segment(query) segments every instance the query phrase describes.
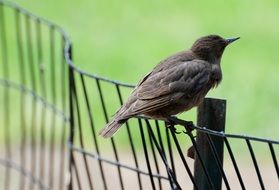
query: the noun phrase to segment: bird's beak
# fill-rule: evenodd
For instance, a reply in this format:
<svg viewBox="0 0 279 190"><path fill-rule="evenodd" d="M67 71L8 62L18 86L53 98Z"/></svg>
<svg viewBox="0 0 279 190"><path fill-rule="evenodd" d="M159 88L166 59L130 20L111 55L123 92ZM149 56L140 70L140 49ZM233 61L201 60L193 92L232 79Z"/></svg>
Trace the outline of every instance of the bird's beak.
<svg viewBox="0 0 279 190"><path fill-rule="evenodd" d="M235 37L237 38L228 38L224 40L227 42L227 45L230 44L235 41L241 38L239 37Z"/></svg>

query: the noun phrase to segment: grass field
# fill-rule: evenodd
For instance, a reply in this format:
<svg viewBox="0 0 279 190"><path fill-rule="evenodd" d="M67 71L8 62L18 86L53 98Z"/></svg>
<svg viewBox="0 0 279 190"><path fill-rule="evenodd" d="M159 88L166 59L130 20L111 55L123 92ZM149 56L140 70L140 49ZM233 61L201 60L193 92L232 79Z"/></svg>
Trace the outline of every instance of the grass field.
<svg viewBox="0 0 279 190"><path fill-rule="evenodd" d="M159 61L173 53L190 47L197 37L209 34L218 34L224 37L242 37L239 41L227 48L224 54L222 64L224 78L222 83L217 89L210 92L209 96L227 99L228 103L227 114L227 132L243 133L278 139L279 91L278 84L279 56L278 52L279 48L279 27L278 23L279 15L278 8L279 4L278 0L260 1L243 0L233 1L210 1L204 2L179 0L174 2L170 0L165 1L149 0L133 1L115 0L111 1L103 0L71 2L63 0L55 1L14 0L20 5L34 13L55 22L63 27L71 37L74 45L74 63L83 69L113 79L135 84L141 77L155 66ZM193 111L189 115L190 119L195 115Z"/></svg>

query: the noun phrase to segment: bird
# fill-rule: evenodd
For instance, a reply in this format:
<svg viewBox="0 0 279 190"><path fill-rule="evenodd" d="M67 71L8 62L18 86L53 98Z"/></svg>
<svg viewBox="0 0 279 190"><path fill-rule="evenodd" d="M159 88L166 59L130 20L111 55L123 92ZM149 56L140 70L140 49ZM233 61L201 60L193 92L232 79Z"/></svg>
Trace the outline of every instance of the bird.
<svg viewBox="0 0 279 190"><path fill-rule="evenodd" d="M239 39L239 37L233 38L224 38L214 34L201 37L194 42L190 49L179 52L163 60L150 72L140 80L125 103L118 110L110 121L99 133L102 137L107 138L111 137L128 119L142 115L150 118L159 119L166 119L183 112L187 111L200 104L210 89L217 87L222 80L221 59L224 51L227 46L233 42Z"/></svg>

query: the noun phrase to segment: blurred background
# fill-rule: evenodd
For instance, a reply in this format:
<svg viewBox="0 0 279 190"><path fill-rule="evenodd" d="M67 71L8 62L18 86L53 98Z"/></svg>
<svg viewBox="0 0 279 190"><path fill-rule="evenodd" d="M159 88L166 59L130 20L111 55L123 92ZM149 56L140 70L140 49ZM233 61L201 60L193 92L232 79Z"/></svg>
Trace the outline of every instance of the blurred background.
<svg viewBox="0 0 279 190"><path fill-rule="evenodd" d="M207 96L227 99L227 121L226 132L241 133L278 139L279 91L278 85L279 77L278 73L279 69L279 51L279 14L278 10L279 4L278 0L259 0L255 1L249 0L233 0L223 1L219 0L203 2L178 0L178 1L167 0L163 1L153 0L130 1L122 0L84 0L77 2L71 2L63 0L55 1L13 0L35 14L54 21L63 27L70 36L73 42L74 63L79 67L89 72L131 84L136 84L138 80L153 68L159 61L176 52L189 48L196 39L202 36L210 34L218 34L224 37L242 37L239 41L226 49L222 59L223 81L219 87L210 92ZM195 118L195 109L185 115L188 120Z"/></svg>
<svg viewBox="0 0 279 190"><path fill-rule="evenodd" d="M204 2L143 0L139 1L109 0L85 0L70 3L64 0L56 1L12 0L34 14L51 21L62 27L70 37L73 43L73 55L74 63L85 72L134 85L160 61L177 52L189 48L197 38L210 34L217 34L223 37L241 37L241 39L227 48L222 58L223 80L219 87L209 92L208 97L227 99L226 133L242 134L278 140L279 90L278 86L279 56L279 23L278 1L249 0ZM85 75L81 75L78 71L74 72L78 100L70 99L80 103L73 108L73 117L77 118L73 124L75 137L69 141L69 93L68 68L64 59L64 42L59 29L16 11L1 4L0 9L0 152L0 164L7 167L0 167L0 187L16 186L20 189L32 189L32 182L15 171L7 169L15 164L22 173L27 171L51 187L61 187L67 183L68 169L69 156L68 151L77 148L86 152L90 170L86 169L82 152L75 152L78 171L85 176L87 170L98 183L93 184L101 190L103 178L100 173L97 156L146 171L141 134L137 119L130 119L129 124L133 126L132 139L128 138L126 130L122 128L113 140L104 139L93 134L93 128L97 131L104 127L107 120L120 106L117 90L123 95L123 100L127 99L132 89L127 87L119 86ZM228 139L245 182L255 189L259 184L251 156L246 141L239 139ZM253 141L253 146L265 184L271 188L278 189L278 173L273 164L278 157L270 157L270 144ZM176 151L173 151L179 180L184 186L190 187L189 178ZM240 187L227 152L225 152L224 167L233 187ZM186 152L191 142L185 135L176 135L183 150L183 154L192 167L194 161L186 157ZM120 169L129 187L135 187L136 173ZM115 166L105 163L104 168L106 178L111 179L116 177L118 172ZM171 150L167 131L164 127L157 130L162 133L163 145ZM196 120L196 109L178 116L185 120ZM115 180L109 180L108 186L114 189L120 187ZM111 141L115 142L120 159L116 158ZM134 151L139 160L139 167L134 165L133 157ZM146 139L149 155L152 149L152 143ZM279 155L279 149L274 143L274 155ZM161 173L165 176L163 163L159 162ZM143 184L147 185L148 176L142 176ZM87 87L88 103L85 97L84 88ZM134 143L135 151L131 149L131 143ZM155 163L150 161L154 171ZM100 153L97 147L97 141L100 146ZM103 107L108 108L103 113ZM156 155L153 151L154 162ZM84 186L89 185L83 181ZM145 133L148 127L144 127Z"/></svg>

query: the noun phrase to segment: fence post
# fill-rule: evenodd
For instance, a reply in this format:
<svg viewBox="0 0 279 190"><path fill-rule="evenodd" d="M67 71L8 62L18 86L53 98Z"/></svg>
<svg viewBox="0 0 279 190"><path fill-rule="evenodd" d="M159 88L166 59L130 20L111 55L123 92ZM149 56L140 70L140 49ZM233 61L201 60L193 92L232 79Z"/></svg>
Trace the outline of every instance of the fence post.
<svg viewBox="0 0 279 190"><path fill-rule="evenodd" d="M225 129L226 101L219 99L205 98L203 102L199 105L198 109L197 124L198 126L217 131L224 131ZM222 176L220 171L218 167L218 164L214 156L207 137L205 133L197 132L197 137L196 141L197 147L206 170L207 170L212 183L215 190L221 190L222 182ZM208 181L202 167L200 160L195 155L194 172L194 177L197 184L198 189L206 190L210 188ZM223 146L224 142L222 138L211 135L212 143L215 147L217 156L223 166Z"/></svg>

